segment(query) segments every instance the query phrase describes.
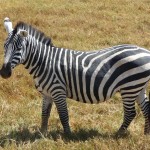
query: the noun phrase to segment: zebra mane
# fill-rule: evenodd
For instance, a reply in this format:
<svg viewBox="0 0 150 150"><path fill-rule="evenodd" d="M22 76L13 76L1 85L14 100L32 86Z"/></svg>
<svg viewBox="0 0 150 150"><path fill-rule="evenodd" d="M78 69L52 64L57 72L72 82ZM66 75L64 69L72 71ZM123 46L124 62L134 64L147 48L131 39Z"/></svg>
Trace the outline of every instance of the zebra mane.
<svg viewBox="0 0 150 150"><path fill-rule="evenodd" d="M44 33L39 30L35 28L30 25L27 24L23 22L18 22L15 27L13 31L13 35L15 35L19 29L22 29L28 31L29 35L33 36L35 39L39 40L39 42L43 42L41 43L48 45L53 46L51 39L52 38L47 37Z"/></svg>

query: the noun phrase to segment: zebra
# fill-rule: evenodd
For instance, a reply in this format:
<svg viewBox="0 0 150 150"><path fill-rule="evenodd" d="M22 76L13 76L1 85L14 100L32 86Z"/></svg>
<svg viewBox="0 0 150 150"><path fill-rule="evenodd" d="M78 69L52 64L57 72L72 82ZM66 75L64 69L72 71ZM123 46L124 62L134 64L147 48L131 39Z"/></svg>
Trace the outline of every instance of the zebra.
<svg viewBox="0 0 150 150"><path fill-rule="evenodd" d="M6 79L10 77L14 68L19 64L23 64L35 81L35 87L43 96L41 129L42 133L47 132L48 121L53 103L56 105L60 120L65 134L70 134L71 132L69 121L66 98L69 98L81 102L95 104L106 101L112 97L116 92L120 92L122 98L124 114L123 121L117 133L125 133L129 125L136 115L135 102L137 102L143 113L145 121L144 134L150 134L150 104L149 99L146 94L146 90L150 76L150 53L147 49L134 45L127 44L119 45L103 49L90 51L81 51L57 47L52 44L52 40L36 28L24 22L18 22L14 28L8 28L7 19L5 19L7 25L8 36L4 44L4 51L5 53L3 66L0 71L1 77Z"/></svg>

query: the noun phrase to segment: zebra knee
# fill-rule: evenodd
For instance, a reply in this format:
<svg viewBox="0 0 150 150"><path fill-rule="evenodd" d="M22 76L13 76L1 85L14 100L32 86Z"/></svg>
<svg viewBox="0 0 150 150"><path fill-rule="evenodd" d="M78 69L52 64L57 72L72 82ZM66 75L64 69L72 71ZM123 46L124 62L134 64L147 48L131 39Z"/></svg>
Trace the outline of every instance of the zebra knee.
<svg viewBox="0 0 150 150"><path fill-rule="evenodd" d="M126 117L132 119L134 119L136 115L135 106L134 104L132 108L128 108L128 106L124 105L124 112Z"/></svg>

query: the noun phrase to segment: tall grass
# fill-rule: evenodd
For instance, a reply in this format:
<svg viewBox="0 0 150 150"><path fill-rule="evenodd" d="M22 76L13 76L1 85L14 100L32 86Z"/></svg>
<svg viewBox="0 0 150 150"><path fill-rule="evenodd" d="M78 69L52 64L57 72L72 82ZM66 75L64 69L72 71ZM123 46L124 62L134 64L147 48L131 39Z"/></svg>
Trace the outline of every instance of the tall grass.
<svg viewBox="0 0 150 150"><path fill-rule="evenodd" d="M144 121L142 114L137 106L137 115L129 129L131 133L127 137L116 139L114 135L121 124L123 116L122 104L121 99L119 94L116 94L110 101L96 105L84 104L75 102L68 99L68 106L70 119L70 123L72 130L72 135L68 137L64 135L55 106L53 107L51 117L49 121L49 130L47 138L42 136L39 130L41 118L41 95L35 90L33 81L22 65L14 69L12 77L8 80L0 79L0 149L7 149L11 150L22 149L34 149L39 150L48 149L79 149L83 150L100 149L104 150L129 149L150 149L150 137L143 135ZM74 1L68 0L35 0L26 0L22 1L14 0L0 0L0 54L0 64L2 65L4 56L3 45L4 41L7 36L3 26L3 20L7 15L12 20L14 25L19 21L23 21L30 24L46 33L46 35L50 36L54 44L60 47L64 47L72 49L89 50L99 49L110 46L127 43L134 44L150 49L150 1L148 0L94 0L78 0Z"/></svg>

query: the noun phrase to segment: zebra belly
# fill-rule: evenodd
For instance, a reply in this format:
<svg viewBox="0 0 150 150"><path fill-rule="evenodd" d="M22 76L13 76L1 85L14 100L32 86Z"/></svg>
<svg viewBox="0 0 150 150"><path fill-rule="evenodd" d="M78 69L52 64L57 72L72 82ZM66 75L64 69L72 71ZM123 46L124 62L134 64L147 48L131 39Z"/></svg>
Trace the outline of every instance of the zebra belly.
<svg viewBox="0 0 150 150"><path fill-rule="evenodd" d="M90 96L89 98L86 92L81 94L80 92L80 98L79 95L78 97L79 93L78 94L74 93L71 93L70 90L67 90L67 98L80 102L85 103L93 104L97 104L105 101L110 99L110 96L107 95L107 96L104 100L103 96L101 99L97 99L94 95L93 98L91 94L91 98Z"/></svg>
<svg viewBox="0 0 150 150"><path fill-rule="evenodd" d="M102 100L92 99L92 101L82 99L78 99L75 97L71 97L67 96L67 98L80 102L85 103L93 104L97 104L105 101L110 99L110 97L104 100L105 99Z"/></svg>

